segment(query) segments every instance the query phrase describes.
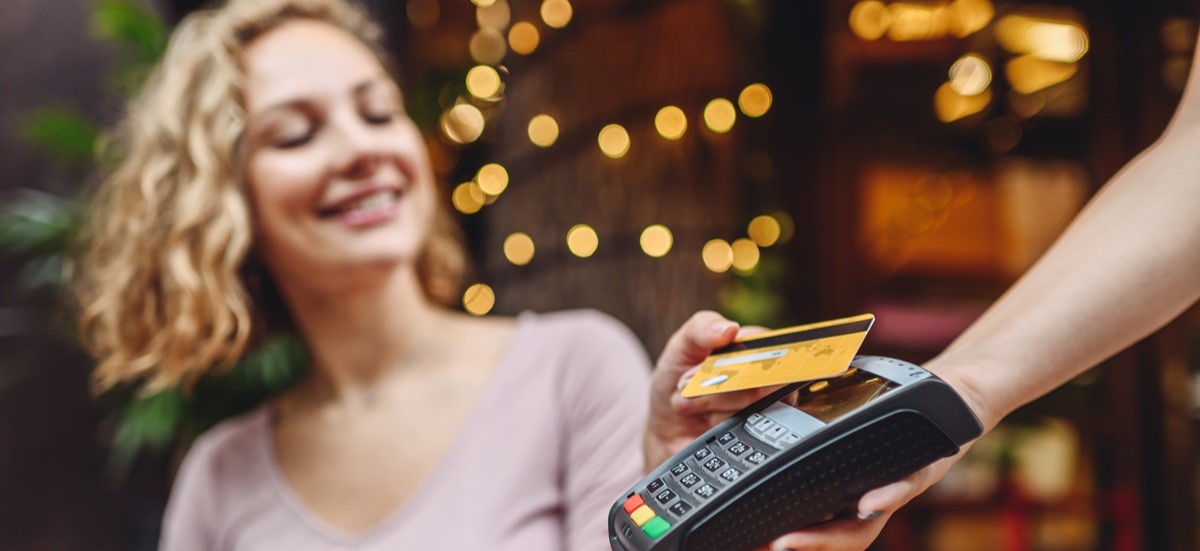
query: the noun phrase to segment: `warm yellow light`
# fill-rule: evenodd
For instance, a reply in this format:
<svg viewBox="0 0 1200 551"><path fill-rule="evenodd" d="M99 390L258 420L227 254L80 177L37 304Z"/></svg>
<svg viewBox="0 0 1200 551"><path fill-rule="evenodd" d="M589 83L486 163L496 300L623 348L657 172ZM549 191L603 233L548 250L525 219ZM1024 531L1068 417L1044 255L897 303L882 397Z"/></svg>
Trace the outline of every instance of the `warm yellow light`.
<svg viewBox="0 0 1200 551"><path fill-rule="evenodd" d="M761 117L769 110L772 104L772 95L770 89L763 84L759 83L748 85L739 95L738 100L738 104L742 112L746 115L753 118Z"/></svg>
<svg viewBox="0 0 1200 551"><path fill-rule="evenodd" d="M490 6L494 4L496 0L471 0L473 4L479 7L486 7Z"/></svg>
<svg viewBox="0 0 1200 551"><path fill-rule="evenodd" d="M950 84L954 91L965 96L972 96L980 94L988 88L992 79L992 74L989 64L982 58L976 55L970 54L957 59L949 71Z"/></svg>
<svg viewBox="0 0 1200 551"><path fill-rule="evenodd" d="M469 70L465 80L468 91L474 96L481 99L490 99L495 97L499 93L502 83L499 73L492 67L485 65L478 65Z"/></svg>
<svg viewBox="0 0 1200 551"><path fill-rule="evenodd" d="M821 380L814 383L809 386L809 391L812 393L820 392L829 386L829 382L825 380Z"/></svg>
<svg viewBox="0 0 1200 551"><path fill-rule="evenodd" d="M670 250L673 244L673 236L669 229L663 225L655 224L644 229L640 237L640 244L643 251L648 255L656 258L665 256Z"/></svg>
<svg viewBox="0 0 1200 551"><path fill-rule="evenodd" d="M457 104L440 117L440 126L444 136L453 142L459 144L471 143L477 140L484 130L485 122L482 112L474 106L469 104Z"/></svg>
<svg viewBox="0 0 1200 551"><path fill-rule="evenodd" d="M930 40L944 37L948 33L950 24L950 11L944 6L939 6L901 2L894 2L889 7L891 22L886 33L891 40L900 41Z"/></svg>
<svg viewBox="0 0 1200 551"><path fill-rule="evenodd" d="M950 22L951 30L956 37L963 38L985 28L991 21L995 14L995 8L989 0L954 0L948 7L950 14Z"/></svg>
<svg viewBox="0 0 1200 551"><path fill-rule="evenodd" d="M782 231L780 223L774 217L767 215L762 215L754 218L748 225L748 236L757 244L762 247L768 247L774 245L780 238Z"/></svg>
<svg viewBox="0 0 1200 551"><path fill-rule="evenodd" d="M585 258L592 256L598 248L598 236L595 230L591 227L585 224L579 224L571 227L567 234L567 241L568 249L578 257Z"/></svg>
<svg viewBox="0 0 1200 551"><path fill-rule="evenodd" d="M473 60L481 64L492 65L499 64L503 59L507 50L505 39L499 30L492 28L482 28L473 34L469 43L469 51Z"/></svg>
<svg viewBox="0 0 1200 551"><path fill-rule="evenodd" d="M569 23L573 15L573 8L568 0L544 0L540 9L540 13L543 20L547 25L553 28L563 28Z"/></svg>
<svg viewBox="0 0 1200 551"><path fill-rule="evenodd" d="M1030 94L1049 87L1066 81L1076 74L1079 67L1073 63L1061 63L1039 59L1031 55L1027 55L1012 59L1005 65L1005 74L1013 90L1022 94Z"/></svg>
<svg viewBox="0 0 1200 551"><path fill-rule="evenodd" d="M503 244L503 251L506 258L513 264L519 266L523 266L529 264L533 258L535 253L535 248L533 240L525 233L518 232L510 235L506 238Z"/></svg>
<svg viewBox="0 0 1200 551"><path fill-rule="evenodd" d="M1008 51L1019 54L1028 54L1043 60L1071 63L1080 60L1089 50L1089 41L1087 31L1073 22L1047 20L1015 14L1003 17L997 23L995 29L997 40Z"/></svg>
<svg viewBox="0 0 1200 551"><path fill-rule="evenodd" d="M705 265L709 270L718 273L722 273L728 270L732 266L733 260L733 251L729 243L721 239L713 239L706 243L702 251L702 258Z"/></svg>
<svg viewBox="0 0 1200 551"><path fill-rule="evenodd" d="M451 198L453 206L460 212L464 214L472 214L481 210L485 203L486 197L475 182L465 182L455 187Z"/></svg>
<svg viewBox="0 0 1200 551"><path fill-rule="evenodd" d="M508 26L511 16L511 12L510 7L506 0L496 0L489 6L481 6L476 9L476 17L478 25L482 28L491 28L502 30Z"/></svg>
<svg viewBox="0 0 1200 551"><path fill-rule="evenodd" d="M655 125L657 130L660 135L669 140L676 140L680 138L685 134L687 127L687 119L685 114L679 107L673 106L666 106L659 110L655 118Z"/></svg>
<svg viewBox="0 0 1200 551"><path fill-rule="evenodd" d="M622 125L611 124L604 127L600 132L598 136L598 143L601 150L605 155L611 158L621 158L627 153L630 147L630 138L628 133Z"/></svg>
<svg viewBox="0 0 1200 551"><path fill-rule="evenodd" d="M539 33L536 27L531 23L522 21L515 24L510 28L508 35L509 44L512 50L518 54L527 55L535 51L538 46L540 39Z"/></svg>
<svg viewBox="0 0 1200 551"><path fill-rule="evenodd" d="M958 93L953 89L951 83L947 82L938 88L935 94L934 103L935 113L938 119L943 122L952 122L983 111L990 103L992 96L990 89L986 89L983 93L972 96L965 96Z"/></svg>
<svg viewBox="0 0 1200 551"><path fill-rule="evenodd" d="M482 316L491 311L495 304L495 293L491 287L482 283L478 283L468 287L463 296L463 305L465 310L472 315Z"/></svg>
<svg viewBox="0 0 1200 551"><path fill-rule="evenodd" d="M874 40L882 37L886 32L891 22L891 15L886 5L876 0L861 1L853 7L849 16L849 25L854 34L865 40Z"/></svg>
<svg viewBox="0 0 1200 551"><path fill-rule="evenodd" d="M709 102L704 110L703 116L706 126L712 131L718 133L726 133L733 127L736 117L736 112L732 104L729 100L722 98L718 98Z"/></svg>
<svg viewBox="0 0 1200 551"><path fill-rule="evenodd" d="M504 167L496 163L489 163L480 168L475 178L479 188L485 194L489 196L496 196L501 194L507 187L509 183L509 175Z"/></svg>
<svg viewBox="0 0 1200 551"><path fill-rule="evenodd" d="M547 148L555 143L559 134L559 128L557 123L553 117L545 114L540 114L533 117L529 123L528 128L528 134L531 142L540 147Z"/></svg>
<svg viewBox="0 0 1200 551"><path fill-rule="evenodd" d="M758 246L749 239L743 238L734 241L731 246L732 252L732 265L735 270L743 273L752 271L758 264L760 257L760 252Z"/></svg>

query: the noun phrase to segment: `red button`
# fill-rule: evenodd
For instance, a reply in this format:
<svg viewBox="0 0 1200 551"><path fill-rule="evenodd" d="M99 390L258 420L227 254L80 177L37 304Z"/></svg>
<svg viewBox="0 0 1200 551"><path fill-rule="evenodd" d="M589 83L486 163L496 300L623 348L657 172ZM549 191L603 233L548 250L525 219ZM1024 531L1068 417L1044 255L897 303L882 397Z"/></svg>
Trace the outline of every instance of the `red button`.
<svg viewBox="0 0 1200 551"><path fill-rule="evenodd" d="M635 495L630 498L624 503L623 507L627 514L631 514L635 510L643 505L644 505L644 501L640 495Z"/></svg>

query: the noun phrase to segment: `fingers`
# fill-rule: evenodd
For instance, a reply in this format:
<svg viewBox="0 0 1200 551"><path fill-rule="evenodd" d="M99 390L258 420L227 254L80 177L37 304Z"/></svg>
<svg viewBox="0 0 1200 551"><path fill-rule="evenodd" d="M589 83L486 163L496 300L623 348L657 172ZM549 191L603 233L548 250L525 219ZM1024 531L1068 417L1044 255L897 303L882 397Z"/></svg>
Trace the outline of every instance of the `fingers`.
<svg viewBox="0 0 1200 551"><path fill-rule="evenodd" d="M861 514L876 512L893 512L913 499L941 479L953 464L958 461L965 452L965 446L959 453L954 456L942 459L897 482L869 491L860 498L858 509Z"/></svg>
<svg viewBox="0 0 1200 551"><path fill-rule="evenodd" d="M835 520L816 525L799 532L788 534L775 540L769 548L773 551L792 550L797 551L864 550L876 539L891 514L882 514L868 520L861 520L856 518Z"/></svg>
<svg viewBox="0 0 1200 551"><path fill-rule="evenodd" d="M736 339L738 324L725 318L716 312L708 311L700 311L695 314L678 330L671 336L660 357L659 368L666 367L676 369L690 367L702 361L715 349L726 345Z"/></svg>

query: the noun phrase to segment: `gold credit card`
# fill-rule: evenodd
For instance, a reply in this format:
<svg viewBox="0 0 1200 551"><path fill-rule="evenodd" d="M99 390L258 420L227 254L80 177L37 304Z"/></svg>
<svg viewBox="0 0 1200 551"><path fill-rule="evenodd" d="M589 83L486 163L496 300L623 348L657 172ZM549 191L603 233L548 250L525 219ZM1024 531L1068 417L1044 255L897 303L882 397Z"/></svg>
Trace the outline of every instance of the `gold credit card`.
<svg viewBox="0 0 1200 551"><path fill-rule="evenodd" d="M715 351L707 358L681 393L688 398L711 394L778 385L837 376L846 370L859 349L875 318L871 313L857 316L782 329L754 335Z"/></svg>

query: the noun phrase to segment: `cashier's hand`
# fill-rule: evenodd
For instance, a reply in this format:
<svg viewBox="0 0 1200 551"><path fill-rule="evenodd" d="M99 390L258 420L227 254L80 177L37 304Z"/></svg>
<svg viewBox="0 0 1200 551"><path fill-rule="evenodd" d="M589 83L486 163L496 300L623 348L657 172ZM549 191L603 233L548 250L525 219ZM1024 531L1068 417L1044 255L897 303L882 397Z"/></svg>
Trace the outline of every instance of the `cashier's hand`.
<svg viewBox="0 0 1200 551"><path fill-rule="evenodd" d="M650 409L645 435L644 448L647 471L657 466L716 424L774 390L770 388L724 393L688 399L679 393L712 351L729 344L739 337L765 330L757 327L739 328L738 324L710 311L702 311L695 314L671 337L658 360L651 384Z"/></svg>

